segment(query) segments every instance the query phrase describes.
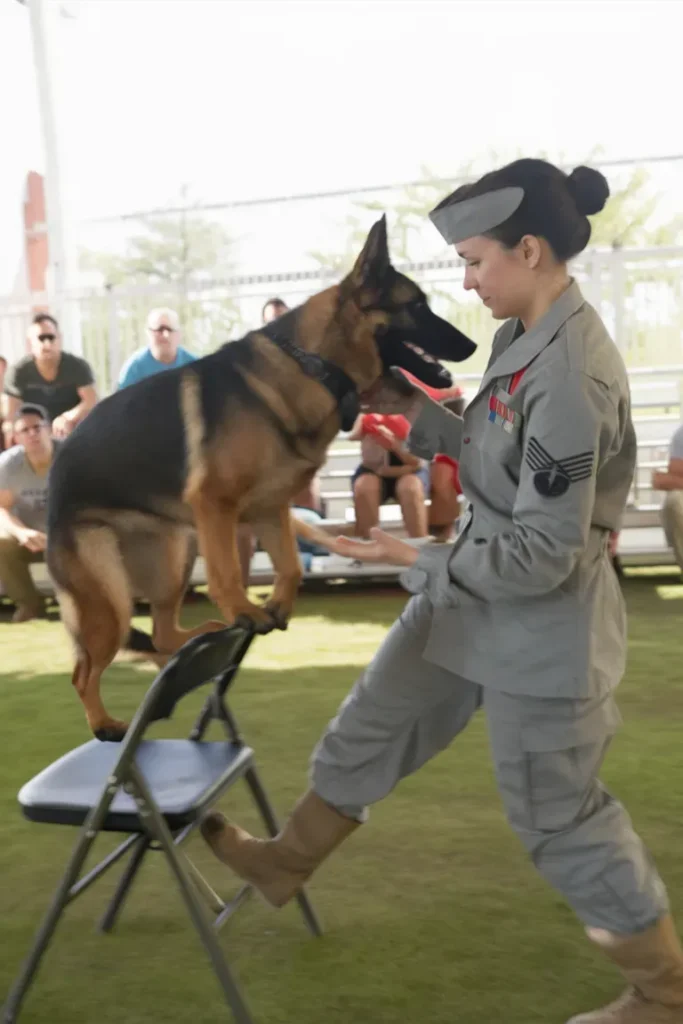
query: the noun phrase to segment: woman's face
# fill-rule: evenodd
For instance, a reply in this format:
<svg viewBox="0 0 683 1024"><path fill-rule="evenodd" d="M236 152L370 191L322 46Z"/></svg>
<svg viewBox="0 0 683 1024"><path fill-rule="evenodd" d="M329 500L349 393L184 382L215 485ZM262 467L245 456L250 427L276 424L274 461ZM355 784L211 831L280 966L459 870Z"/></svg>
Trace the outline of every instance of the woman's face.
<svg viewBox="0 0 683 1024"><path fill-rule="evenodd" d="M464 286L466 290L474 290L496 319L501 320L523 316L530 305L535 285L534 269L538 267L540 255L539 240L526 235L514 249L507 249L495 240L481 236L475 236L457 245L458 254L466 264Z"/></svg>

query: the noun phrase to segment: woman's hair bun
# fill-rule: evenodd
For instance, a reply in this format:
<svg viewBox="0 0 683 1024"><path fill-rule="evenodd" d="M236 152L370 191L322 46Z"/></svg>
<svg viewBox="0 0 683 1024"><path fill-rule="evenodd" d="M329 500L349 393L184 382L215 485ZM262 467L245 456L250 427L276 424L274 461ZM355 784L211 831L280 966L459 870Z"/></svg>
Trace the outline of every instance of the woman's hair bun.
<svg viewBox="0 0 683 1024"><path fill-rule="evenodd" d="M588 216L599 213L604 207L610 194L608 182L602 173L586 166L579 166L570 173L567 179L567 186L576 204L578 211L583 215Z"/></svg>

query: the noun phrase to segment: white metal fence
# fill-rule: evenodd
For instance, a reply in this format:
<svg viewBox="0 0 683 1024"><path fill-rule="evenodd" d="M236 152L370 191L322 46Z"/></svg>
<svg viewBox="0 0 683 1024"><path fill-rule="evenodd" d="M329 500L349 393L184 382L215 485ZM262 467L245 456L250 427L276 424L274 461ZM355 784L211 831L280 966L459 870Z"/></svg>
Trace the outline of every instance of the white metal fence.
<svg viewBox="0 0 683 1024"><path fill-rule="evenodd" d="M151 288L99 288L70 293L52 304L52 309L65 327L65 343L69 347L69 325L75 325L82 340L83 353L93 366L102 393L113 389L122 361L144 341L144 321L150 307L168 304L179 310L184 327L184 344L198 354L205 354L227 340L236 338L260 323L260 310L264 300L277 293L293 306L334 281L328 272L312 271L262 275L237 275L210 282L180 284ZM683 248L588 251L571 268L587 297L597 308L631 368L683 363ZM437 309L477 340L482 348L468 364L468 372L482 371L495 324L475 296L464 292L461 286L463 271L457 260L445 259L406 264L401 268L421 282ZM26 330L34 308L48 306L47 296L35 295L24 300L0 299L0 352L11 361L24 353Z"/></svg>
<svg viewBox="0 0 683 1024"><path fill-rule="evenodd" d="M639 463L633 490L633 503L640 508L660 503L650 487L651 470L666 461L669 439L681 416L683 377L683 248L669 249L588 251L571 268L589 301L598 309L623 354L630 371L639 444ZM235 276L207 283L159 288L91 289L64 296L51 307L64 326L66 346L70 342L68 325L78 325L84 355L93 367L101 395L114 389L122 362L145 341L144 322L150 307L169 304L178 310L183 324L183 343L197 354L203 354L259 325L262 304L275 294L294 306L336 279L321 271ZM421 282L434 307L480 343L480 350L467 364L466 375L453 368L458 378L474 387L488 355L494 324L487 310L461 287L463 271L458 261L449 259L406 264L400 268ZM23 300L0 300L0 351L10 362L24 355L26 330L34 310L48 305L45 295Z"/></svg>

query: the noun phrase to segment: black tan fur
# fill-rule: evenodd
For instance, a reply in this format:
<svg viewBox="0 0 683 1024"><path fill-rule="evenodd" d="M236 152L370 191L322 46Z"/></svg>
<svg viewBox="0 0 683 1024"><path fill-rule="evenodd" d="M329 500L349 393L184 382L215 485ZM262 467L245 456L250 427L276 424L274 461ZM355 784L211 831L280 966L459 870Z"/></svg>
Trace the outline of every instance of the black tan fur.
<svg viewBox="0 0 683 1024"><path fill-rule="evenodd" d="M168 371L109 396L94 409L61 448L51 470L48 507L48 565L56 585L65 625L76 644L73 682L94 735L103 740L120 740L127 725L109 715L100 696L100 678L121 647L170 655L192 636L245 620L262 632L286 627L300 582L300 567L289 503L325 463L327 449L340 428L340 408L348 421L360 397L377 387L389 365L404 366L429 385L447 386L451 378L436 359L462 360L473 352L472 342L430 310L422 289L390 264L384 217L372 229L353 270L339 285L326 289L280 319L181 369ZM240 574L235 533L240 522L251 523L276 571L271 601L261 608L247 598ZM179 628L179 612L198 548L205 558L209 590L226 622L209 621L190 631ZM152 640L130 629L133 596L149 600L153 625ZM414 345L433 358L424 360Z"/></svg>

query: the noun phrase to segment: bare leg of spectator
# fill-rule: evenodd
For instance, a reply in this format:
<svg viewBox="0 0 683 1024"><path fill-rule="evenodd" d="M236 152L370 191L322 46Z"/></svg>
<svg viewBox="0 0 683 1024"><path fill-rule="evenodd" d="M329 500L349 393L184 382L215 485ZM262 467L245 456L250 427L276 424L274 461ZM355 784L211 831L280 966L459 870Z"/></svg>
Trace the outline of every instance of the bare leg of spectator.
<svg viewBox="0 0 683 1024"><path fill-rule="evenodd" d="M2 534L0 538L0 577L8 597L18 606L13 618L13 622L24 622L41 615L44 610L44 600L34 583L29 568L30 564L43 561L44 557L41 553L33 553L21 546L15 537Z"/></svg>
<svg viewBox="0 0 683 1024"><path fill-rule="evenodd" d="M249 586L250 567L255 545L253 532L251 526L242 523L237 529L237 544L243 583L245 589Z"/></svg>
<svg viewBox="0 0 683 1024"><path fill-rule="evenodd" d="M427 537L428 527L428 515L423 484L419 477L413 474L400 477L396 484L396 496L401 507L404 524L410 538Z"/></svg>
<svg viewBox="0 0 683 1024"><path fill-rule="evenodd" d="M662 509L662 522L668 544L672 549L677 563L683 572L683 491L668 491L666 495Z"/></svg>
<svg viewBox="0 0 683 1024"><path fill-rule="evenodd" d="M357 536L368 538L370 529L378 524L381 495L381 479L373 473L366 473L356 478L353 491Z"/></svg>
<svg viewBox="0 0 683 1024"><path fill-rule="evenodd" d="M430 531L439 542L446 542L450 539L455 521L459 514L458 494L453 484L453 468L447 463L433 463L430 468L431 491L430 492L431 504L429 512L429 523Z"/></svg>

